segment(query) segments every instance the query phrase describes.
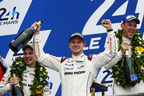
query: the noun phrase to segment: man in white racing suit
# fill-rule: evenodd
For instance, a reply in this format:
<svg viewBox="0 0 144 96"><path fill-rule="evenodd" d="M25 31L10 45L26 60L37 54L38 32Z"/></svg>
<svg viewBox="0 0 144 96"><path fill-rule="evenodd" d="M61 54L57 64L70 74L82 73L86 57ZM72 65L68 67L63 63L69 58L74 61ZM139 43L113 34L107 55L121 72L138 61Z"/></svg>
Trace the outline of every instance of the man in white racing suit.
<svg viewBox="0 0 144 96"><path fill-rule="evenodd" d="M36 27L37 25L37 30L35 31L34 36L33 43L35 48L35 52L38 62L43 65L58 72L59 72L61 80L62 86L62 96L90 96L90 88L93 82L93 80L97 74L97 72L99 69L99 68L108 63L112 61L112 59L114 59L117 53L117 48L116 44L115 35L112 30L112 28L110 20L103 20L102 22L102 26L104 26L107 30L107 36L109 40L106 45L105 51L97 55L93 55L87 56L83 53L83 49L85 46L85 42L83 37L80 33L76 33L72 34L69 40L69 48L71 49L72 53L72 58L56 57L49 54L45 54L43 51L41 43L40 32L39 33L40 27L41 26L36 23L35 23L30 27Z"/></svg>
<svg viewBox="0 0 144 96"><path fill-rule="evenodd" d="M122 43L118 44L119 52L118 50L118 55L116 56L117 60L115 58L115 64L114 62L107 66L106 64L105 67L107 69L113 68L112 69L112 76L114 76L113 89L113 94L115 95L119 95L123 96L126 95L130 95L134 96L134 95L138 96L142 96L144 95L144 70L142 66L144 62L143 61L139 62L136 61L140 59L143 60L144 60L141 52L138 52L140 53L133 56L135 48L138 51L137 47L138 48L139 47L144 49L142 45L140 45L144 43L139 43L140 41L143 42L141 35L140 36L137 34L141 34L137 31L137 24L141 23L140 22L139 19L134 16L135 15L129 14L127 16L126 14L122 20L121 27L121 31L120 29L116 32L117 42L121 42ZM122 61L124 57L124 54L126 50L129 50L129 52L133 60L137 62L134 63L134 65L139 68L136 69L137 74L141 74L139 75L137 75L139 80L139 82L134 85L136 86L129 86L124 82L125 80L124 73L124 69L122 69L124 64L120 63L121 59ZM119 81L118 80L124 81L122 83ZM119 77L117 76L121 76L121 78ZM136 94L140 94L140 95L136 95ZM141 95L142 93L143 95ZM125 87L126 86L128 87Z"/></svg>
<svg viewBox="0 0 144 96"><path fill-rule="evenodd" d="M33 52L33 45L27 44L27 45L23 47L24 55L24 60L26 64L26 68L23 72L22 77L23 77L22 81L23 89L22 87L24 95L25 96L30 96L32 95L32 91L29 89L32 87L36 72L35 74L35 72L36 68L39 68L35 66L38 66L38 63L36 61L35 56ZM13 63L11 67L7 69L6 73L5 73L3 78L2 79L0 83L0 96L1 96L7 93L12 91L12 86L19 83L19 82L18 78L11 78L9 77L11 77L11 70L13 65ZM43 96L48 96L49 92L49 88L47 84L46 84L44 88L43 89L43 93L42 91ZM48 82L48 78L45 81L45 83ZM21 64L17 64L16 67L17 67ZM40 65L42 69L43 67L44 69L44 67ZM46 75L48 76L47 73L46 71ZM22 68L19 70L23 70ZM16 62L18 63L21 61ZM9 78L11 79L9 81Z"/></svg>

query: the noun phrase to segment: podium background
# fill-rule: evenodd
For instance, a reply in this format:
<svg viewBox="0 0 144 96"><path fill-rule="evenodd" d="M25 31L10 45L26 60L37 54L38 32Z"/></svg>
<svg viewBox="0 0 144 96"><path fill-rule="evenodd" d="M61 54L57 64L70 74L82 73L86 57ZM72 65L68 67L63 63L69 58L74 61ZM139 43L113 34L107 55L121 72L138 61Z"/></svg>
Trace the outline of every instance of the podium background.
<svg viewBox="0 0 144 96"><path fill-rule="evenodd" d="M43 47L45 52L57 56L64 56L71 57L71 52L68 46L68 42L69 38L72 33L79 32L83 34L86 41L86 46L84 50L86 55L93 54L97 54L103 51L105 43L106 37L106 29L101 26L101 21L104 19L109 19L111 20L114 31L117 31L120 27L121 20L125 14L132 14L139 18L141 22L138 26L138 30L142 33L144 32L144 25L143 21L144 15L144 0L0 0L0 55L4 57L10 65L16 56L22 56L22 49L16 55L10 50L8 46L11 41L21 32L25 29L30 27L34 22L38 22L40 20L44 21L41 27L41 32ZM49 75L49 85L51 89L51 96L60 96L61 88L61 82L58 73L52 70L48 69ZM109 88L105 95L112 95L112 88L113 78L111 78L110 71L106 70L102 67L99 72L97 79L97 83L104 83ZM98 96L102 93L96 93Z"/></svg>

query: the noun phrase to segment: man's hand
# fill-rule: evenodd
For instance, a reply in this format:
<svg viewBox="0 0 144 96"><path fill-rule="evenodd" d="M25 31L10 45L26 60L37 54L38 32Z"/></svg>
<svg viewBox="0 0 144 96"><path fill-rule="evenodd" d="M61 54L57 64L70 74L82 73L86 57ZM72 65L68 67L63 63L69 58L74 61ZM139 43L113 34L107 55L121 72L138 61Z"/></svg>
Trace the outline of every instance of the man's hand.
<svg viewBox="0 0 144 96"><path fill-rule="evenodd" d="M125 52L125 51L129 49L129 44L123 42L121 45L121 49L124 54Z"/></svg>
<svg viewBox="0 0 144 96"><path fill-rule="evenodd" d="M33 27L35 30L34 34L39 34L39 32L41 27L36 21L35 23L30 26Z"/></svg>
<svg viewBox="0 0 144 96"><path fill-rule="evenodd" d="M14 78L11 78L10 80L10 84L11 86L15 85L19 83L18 78L18 77Z"/></svg>
<svg viewBox="0 0 144 96"><path fill-rule="evenodd" d="M107 29L107 30L112 29L111 21L109 20L102 20L101 24L103 24L101 25Z"/></svg>

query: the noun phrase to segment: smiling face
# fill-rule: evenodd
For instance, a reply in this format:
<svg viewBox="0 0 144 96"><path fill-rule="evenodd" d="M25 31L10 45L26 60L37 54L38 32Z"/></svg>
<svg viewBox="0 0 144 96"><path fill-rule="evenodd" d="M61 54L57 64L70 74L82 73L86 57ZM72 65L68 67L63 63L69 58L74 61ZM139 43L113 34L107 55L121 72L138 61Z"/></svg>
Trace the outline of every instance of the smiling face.
<svg viewBox="0 0 144 96"><path fill-rule="evenodd" d="M123 30L122 36L129 39L132 39L137 29L137 24L135 20L131 20L133 21L126 22L123 24L121 24L122 32Z"/></svg>
<svg viewBox="0 0 144 96"><path fill-rule="evenodd" d="M79 55L83 53L83 48L85 47L85 43L82 41L83 40L77 37L76 37L72 39L71 39L69 43L69 47L71 50L73 55Z"/></svg>
<svg viewBox="0 0 144 96"><path fill-rule="evenodd" d="M36 59L32 49L30 48L26 48L24 51L24 60L26 63L28 67L33 68L34 68L36 63Z"/></svg>

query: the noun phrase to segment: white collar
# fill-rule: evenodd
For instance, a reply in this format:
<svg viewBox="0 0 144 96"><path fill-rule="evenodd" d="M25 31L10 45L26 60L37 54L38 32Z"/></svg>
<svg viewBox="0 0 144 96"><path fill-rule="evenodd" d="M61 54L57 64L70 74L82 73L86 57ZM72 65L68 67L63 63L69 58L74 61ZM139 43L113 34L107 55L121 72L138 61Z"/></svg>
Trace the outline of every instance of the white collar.
<svg viewBox="0 0 144 96"><path fill-rule="evenodd" d="M131 40L133 39L127 39L129 38L122 37L123 42L130 44L131 44Z"/></svg>
<svg viewBox="0 0 144 96"><path fill-rule="evenodd" d="M81 62L82 61L83 63L84 59L83 57L86 56L82 53L81 55L72 55L72 61L77 61Z"/></svg>
<svg viewBox="0 0 144 96"><path fill-rule="evenodd" d="M26 70L27 72L31 72L35 70L35 68L31 68L27 66L26 65Z"/></svg>

